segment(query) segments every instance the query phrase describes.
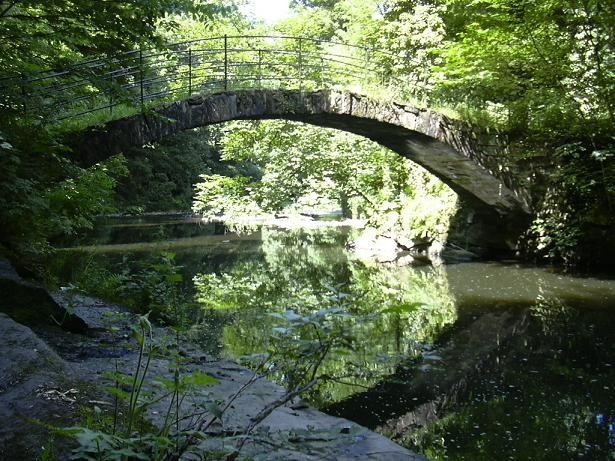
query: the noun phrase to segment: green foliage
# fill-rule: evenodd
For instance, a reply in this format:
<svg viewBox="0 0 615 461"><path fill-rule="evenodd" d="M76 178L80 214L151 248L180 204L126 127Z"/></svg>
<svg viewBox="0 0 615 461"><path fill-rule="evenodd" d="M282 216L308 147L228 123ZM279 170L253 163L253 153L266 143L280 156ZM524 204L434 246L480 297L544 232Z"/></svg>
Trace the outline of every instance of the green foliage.
<svg viewBox="0 0 615 461"><path fill-rule="evenodd" d="M238 217L247 214L252 213L259 208L256 203L246 192L250 190L250 178L240 176L232 177L223 176L216 174L200 176L204 181L196 185L196 193L194 199L197 205L193 205L193 210L200 213L205 217L211 218L218 217L225 215L230 217L234 216Z"/></svg>
<svg viewBox="0 0 615 461"><path fill-rule="evenodd" d="M318 38L324 40L331 39L335 32L335 24L328 10L319 9L317 10L303 10L300 14L284 20L275 26L275 31L282 34L286 34L294 36L301 36Z"/></svg>
<svg viewBox="0 0 615 461"><path fill-rule="evenodd" d="M445 42L446 28L442 15L446 11L445 7L437 2L414 2L403 7L392 1L390 8L372 35L376 47L387 51L379 59L378 65L383 67L387 75L395 77L406 87L406 93L425 99L430 97L429 93L433 88L436 81L433 67L442 63L442 58L438 55Z"/></svg>
<svg viewBox="0 0 615 461"><path fill-rule="evenodd" d="M213 16L228 11L217 2L206 0L153 0L149 1L127 0L122 2L106 1L99 2L96 9L89 0L2 0L0 4L0 62L5 73L17 73L26 71L41 70L73 62L78 59L96 54L112 54L144 44L161 40L158 28L167 29L177 27L171 15L175 13L184 13L206 21Z"/></svg>
<svg viewBox="0 0 615 461"><path fill-rule="evenodd" d="M597 244L613 227L610 189L610 161L604 161L598 170L592 152L611 152L613 148L612 128L615 124L615 45L615 7L600 1L556 0L545 2L494 0L390 1L381 6L370 0L341 0L330 2L296 1L298 15L277 27L291 32L306 30L318 36L386 49L389 53L374 57L383 73L396 81L395 99L410 95L429 103L430 107L444 107L448 113L474 122L486 128L496 127L506 131L511 142L509 160L518 177L514 180L525 185L531 177L537 215L531 234L541 236L538 257L573 265L583 259L573 248L593 239ZM569 146L578 146L583 153L580 157L561 156ZM552 190L551 196L541 200L546 189Z"/></svg>
<svg viewBox="0 0 615 461"><path fill-rule="evenodd" d="M84 253L75 254L70 252L58 251L53 256L47 264L47 272L52 275L48 275L47 285L55 288L63 284L64 286L69 285L82 292L110 301L120 301L118 294L123 278L122 274L116 274L104 264L96 260L95 255Z"/></svg>
<svg viewBox="0 0 615 461"><path fill-rule="evenodd" d="M0 180L0 218L3 224L0 234L0 248L14 258L21 258L22 265L31 265L41 253L49 251L48 240L67 235L73 235L79 230L91 228L94 216L101 213L113 211L114 189L118 178L126 173L124 161L120 155L87 169L77 167L65 158L64 147L56 142L48 133L41 129L13 127L12 139L0 137L0 164L3 174Z"/></svg>
<svg viewBox="0 0 615 461"><path fill-rule="evenodd" d="M296 15L281 22L275 26L278 31L328 40L335 40L352 44L363 44L368 45L371 37L381 23L374 17L377 12L378 2L371 0L334 0L332 1L304 2L294 2L300 4L295 9Z"/></svg>
<svg viewBox="0 0 615 461"><path fill-rule="evenodd" d="M126 161L121 155L113 157L86 170L74 168L75 172L72 176L47 190L43 198L48 201L50 217L49 223L53 235L74 235L77 231L91 228L93 219L96 215L117 211L114 205L116 178L127 175Z"/></svg>
<svg viewBox="0 0 615 461"><path fill-rule="evenodd" d="M516 180L524 184L528 176L533 178L532 192L536 198L536 218L529 233L530 248L526 249L539 259L562 263L569 267L592 263L595 245L612 244L607 236L615 224L612 219L612 161L608 155L613 149L615 58L613 51L615 8L598 1L556 0L548 2L535 2L492 0L448 0L440 2L410 2L399 0L392 3L385 19L392 25L402 24L405 19L418 32L421 27L438 31L433 42L425 36L416 56L426 56L433 90L429 96L431 103L453 106L466 118L487 126L496 126L507 131L511 143L509 160L519 176ZM430 12L421 23L411 18L420 11ZM411 75L411 71L400 69L403 74ZM527 173L528 161L534 163ZM402 48L412 48L409 41Z"/></svg>
<svg viewBox="0 0 615 461"><path fill-rule="evenodd" d="M180 272L180 267L174 264L175 254L171 253L163 253L155 262L143 261L138 269L132 270L125 266L122 272L118 274L112 274L108 277L113 281L112 285L117 285L113 299L142 313L150 313L154 319L166 321L173 324L181 324L188 307L181 291L181 286L183 282L183 277Z"/></svg>
<svg viewBox="0 0 615 461"><path fill-rule="evenodd" d="M195 40L200 40L209 37L218 37L226 35L230 36L251 33L254 27L240 11L236 6L238 2L219 2L209 1L208 4L209 11L205 10L199 15L178 13L169 16L163 23L164 27L159 27L158 32L163 36L166 43L174 43ZM259 33L255 29L254 33Z"/></svg>
<svg viewBox="0 0 615 461"><path fill-rule="evenodd" d="M615 177L615 150L611 148L600 150L587 149L581 142L562 145L555 150L556 169L547 177L547 191L538 213L527 234L528 243L537 257L563 264L568 269L579 269L587 266L595 254L592 241L607 245L612 245L610 239L611 230L615 224L612 213L615 197L615 189L612 182Z"/></svg>
<svg viewBox="0 0 615 461"><path fill-rule="evenodd" d="M3 224L0 229L0 245L6 250L12 248L19 252L28 253L42 244L43 226L40 221L42 217L46 215L49 205L47 201L42 197L41 188L35 177L26 174L23 163L24 159L22 153L0 135L0 169L2 173L0 180L0 220Z"/></svg>
<svg viewBox="0 0 615 461"><path fill-rule="evenodd" d="M451 0L448 20L455 23L448 35L453 39L443 52L445 64L439 68L443 78L439 91L442 97L461 102L466 101L485 110L489 105L507 117L509 128L531 131L552 137L566 135L580 128L579 124L593 123L602 120L613 122L613 85L606 83L614 70L610 46L613 40L612 19L615 13L612 6L603 6L596 2L583 2L564 0L542 3L520 2L511 3L498 0L471 2Z"/></svg>
<svg viewBox="0 0 615 461"><path fill-rule="evenodd" d="M74 449L72 459L123 461L127 459L138 459L158 461L174 459L186 450L188 443L206 438L205 434L192 428L179 430L180 402L194 389L217 384L218 380L199 370L189 374L180 373L181 369L179 356L175 353L174 378L166 378L159 376L154 380L165 390L166 395L158 395L149 389L152 379L149 373L151 361L155 355L161 352L161 344L154 341L152 326L147 315L138 317L138 324L131 326L139 349L134 371L131 375L118 371L107 373L107 377L115 384L107 389L114 399L113 422L100 425L100 418L94 421L93 427L75 427L62 430L63 434L74 437L79 445ZM147 423L147 410L154 403L165 398L169 401L164 423L160 428ZM194 419L199 420L199 416L190 415ZM101 410L95 408L95 413L101 413ZM178 344L174 344L175 352Z"/></svg>
<svg viewBox="0 0 615 461"><path fill-rule="evenodd" d="M94 255L84 253L78 257L68 252L58 252L49 271L55 272L63 283L70 279L70 286L78 290L97 297L129 307L141 314L147 313L155 320L182 327L190 314L191 306L184 288L184 279L181 273L181 266L175 265L175 254L168 252L158 254L147 260L135 262L125 256L119 263L113 263L99 259Z"/></svg>
<svg viewBox="0 0 615 461"><path fill-rule="evenodd" d="M88 170L81 169L64 160L68 150L58 141L62 134L40 126L40 118L23 104L4 98L0 106L0 165L2 172L0 180L0 218L3 224L0 236L1 250L26 265L33 265L32 258L49 249L48 240L59 235L75 233L91 226L91 219L95 214L113 212L112 192L118 178L125 170L120 159L111 160ZM141 46L160 46L164 34L178 27L177 17L208 22L214 17L234 11L234 7L207 0L100 1L94 9L90 0L1 0L0 5L0 64L3 76L16 76L65 67L77 61L97 56L112 55ZM105 84L95 70L78 77L90 82L88 90ZM23 86L14 91L21 95L29 90ZM52 110L60 112L64 109L59 103Z"/></svg>
<svg viewBox="0 0 615 461"><path fill-rule="evenodd" d="M203 129L182 133L160 143L132 149L126 153L127 165L130 174L118 184L117 193L119 205L124 211L137 208L147 212L189 210L191 206L194 186L199 181L199 174L216 170L229 171L219 164L218 153L214 149L215 134L210 136L207 127Z"/></svg>
<svg viewBox="0 0 615 461"><path fill-rule="evenodd" d="M305 387L315 380L322 381L346 378L346 372L341 376L329 376L323 373L321 369L324 361L338 354L347 354L354 349L355 338L350 334L346 320L348 316L343 300L346 296L342 293L332 291L329 295L329 300L336 302L329 307L325 307L305 315L300 315L292 310L270 314L279 321L270 340L270 348L269 353L276 358L274 367L269 371L282 373L285 387L290 390Z"/></svg>
<svg viewBox="0 0 615 461"><path fill-rule="evenodd" d="M236 122L227 125L219 142L223 160L240 165L251 175L227 177L215 174L202 175L203 181L197 187L193 210L211 218L223 217L228 222L242 215L273 214L292 211L310 211L309 204L340 208L344 216L367 219L370 225L385 233L445 239L449 219L455 208L455 195L437 179L420 168L391 151L363 138L343 132L282 121Z"/></svg>

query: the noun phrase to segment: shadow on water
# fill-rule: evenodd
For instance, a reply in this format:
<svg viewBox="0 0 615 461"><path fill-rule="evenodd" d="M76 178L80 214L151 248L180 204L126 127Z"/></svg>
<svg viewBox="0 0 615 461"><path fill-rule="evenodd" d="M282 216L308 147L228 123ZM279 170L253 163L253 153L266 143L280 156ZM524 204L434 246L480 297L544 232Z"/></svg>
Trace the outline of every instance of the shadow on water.
<svg viewBox="0 0 615 461"><path fill-rule="evenodd" d="M400 267L359 260L346 249L349 229L283 230L270 227L237 235L223 226L158 216L155 220L116 220L70 246L79 248L65 251L56 264L58 278L65 283L76 279L91 267L100 266L109 273L133 267L162 251L173 251L184 275L185 289L200 308L189 337L212 353L235 358L267 350L274 325L271 314L291 308L306 315L321 309L332 286L347 294L352 315L346 325L356 340L354 348L323 363L325 373L355 370L355 374L344 383L326 383L309 396L313 404L383 432L407 446L425 452L433 460L525 460L615 460L615 281L587 278L572 278L540 269L500 263L466 263L437 267Z"/></svg>
<svg viewBox="0 0 615 461"><path fill-rule="evenodd" d="M454 325L447 329L421 359L401 363L393 374L369 390L328 406L329 413L345 416L353 414L358 422L384 433L405 445L424 452L433 460L484 460L503 459L526 460L615 460L615 286L612 281L564 277L538 269L494 264L473 263L448 267L449 286L456 299L458 318Z"/></svg>

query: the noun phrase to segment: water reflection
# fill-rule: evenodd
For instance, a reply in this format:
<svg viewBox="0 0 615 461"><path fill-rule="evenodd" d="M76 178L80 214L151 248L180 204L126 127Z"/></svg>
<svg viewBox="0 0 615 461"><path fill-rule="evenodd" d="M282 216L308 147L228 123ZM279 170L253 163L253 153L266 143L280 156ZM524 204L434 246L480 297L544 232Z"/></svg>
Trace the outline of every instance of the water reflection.
<svg viewBox="0 0 615 461"><path fill-rule="evenodd" d="M393 372L398 361L419 355L445 326L454 323L455 311L453 300L448 293L443 268L371 267L351 259L344 247L345 235L336 230L290 231L262 229L262 258L237 264L224 273L203 273L193 277L197 290L196 299L205 307L217 310L233 312L223 329L222 341L224 350L235 358L271 349L271 334L277 320L269 314L291 309L300 314L310 314L329 306L331 292L335 291L344 297L344 305L353 316L345 322L349 334L354 337L355 347L344 354L332 355L321 365L321 372L330 376L338 376L346 370L360 370L352 376L346 376L345 384L329 382L318 388L318 392L311 395L312 402L319 405L343 399L353 393L373 385Z"/></svg>
<svg viewBox="0 0 615 461"><path fill-rule="evenodd" d="M481 364L479 372L470 377L465 394L446 409L441 418L431 424L398 430L395 436L404 444L425 451L433 460L486 460L499 459L548 460L601 460L614 459L615 451L609 443L608 416L604 416L602 425L596 415L613 415L615 411L613 395L615 378L615 349L613 345L614 316L602 309L586 308L582 311L544 300L529 308L515 311L516 317L524 319L523 329L501 344L494 355Z"/></svg>
<svg viewBox="0 0 615 461"><path fill-rule="evenodd" d="M98 235L84 239L78 252L67 252L57 262L59 278L66 283L94 261L113 272L123 269L162 250L172 250L188 284L185 288L202 308L190 336L212 353L237 357L267 350L276 319L268 314L292 309L299 314L312 314L328 304L332 291L344 294L345 307L351 314L347 326L356 340L354 349L332 357L323 366L323 372L358 371L344 384L328 383L310 397L317 405L380 430L435 460L474 460L513 459L524 460L614 460L615 374L615 282L610 280L570 278L546 270L499 263L467 263L437 267L400 267L359 262L346 249L347 234L341 229L318 229L307 232L270 229L240 235L229 233L225 227L175 221L165 223L163 217L154 223L117 222L111 227L100 226Z"/></svg>

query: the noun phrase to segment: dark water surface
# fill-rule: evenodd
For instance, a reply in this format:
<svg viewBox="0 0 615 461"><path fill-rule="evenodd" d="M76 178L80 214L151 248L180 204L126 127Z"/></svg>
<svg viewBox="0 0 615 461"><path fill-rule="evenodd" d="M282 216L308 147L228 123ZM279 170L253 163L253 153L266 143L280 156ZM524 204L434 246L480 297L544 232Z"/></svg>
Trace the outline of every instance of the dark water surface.
<svg viewBox="0 0 615 461"><path fill-rule="evenodd" d="M477 262L412 268L358 261L345 247L352 230L341 228L323 228L307 231L267 228L236 234L219 224L200 224L198 220L164 216L153 218L106 220L94 233L72 243L59 256L54 267L62 283L77 282L92 273L128 273L139 270L140 261L156 261L161 252L173 252L184 276L184 289L200 307L189 337L214 354L236 358L269 350L279 322L271 313L283 314L290 310L307 318L324 307L340 308L351 315L344 316L344 326L355 340L353 349L333 354L321 367L329 375L346 376L342 383L327 383L308 396L317 407L379 430L434 460L615 460L615 280L566 277L548 270L495 262ZM276 376L282 382L291 375L281 370Z"/></svg>

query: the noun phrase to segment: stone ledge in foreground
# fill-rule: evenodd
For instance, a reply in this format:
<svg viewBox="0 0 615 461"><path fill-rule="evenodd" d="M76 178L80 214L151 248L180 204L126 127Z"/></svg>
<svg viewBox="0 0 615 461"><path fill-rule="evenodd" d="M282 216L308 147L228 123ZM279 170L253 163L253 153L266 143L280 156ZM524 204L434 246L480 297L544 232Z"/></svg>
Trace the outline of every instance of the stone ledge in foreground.
<svg viewBox="0 0 615 461"><path fill-rule="evenodd" d="M35 381L22 388L19 382L12 383L10 392L0 393L1 410L10 409L5 417L19 417L20 406L10 400L15 395L30 406L30 413L41 415L41 421L49 415L60 413L70 421L70 415L80 405L90 405L93 398L103 403L111 397L101 390L109 384L102 379L103 372L114 370L116 361L124 372L131 372L136 362L137 352L130 334L130 320L114 324L120 328L113 333L104 328L103 317L112 313L122 312L130 318L126 310L88 297L78 296L69 301L76 305L76 313L92 327L87 336L60 330L37 330L38 335L27 327L17 324L5 316L0 316L0 355L10 349L16 360L0 362L0 376L20 374L13 368L23 362L25 367L38 369ZM252 437L244 445L239 459L246 457L255 460L397 460L426 461L424 457L413 453L382 436L348 420L327 415L309 407L297 409L288 404L276 409L256 427ZM285 391L279 386L263 378L257 378L233 403L223 416L222 422L211 426L207 432L210 437L198 446L197 453L232 447L238 440L228 435L241 432L264 407L282 397ZM183 407L184 414L194 408L190 402L225 401L254 376L253 372L230 361L213 359L190 343L181 348L187 359L187 371L200 370L217 378L219 384L194 391ZM74 395L77 404L68 405L64 402L51 402L40 397L36 391L41 382L51 378L70 388L77 382L82 388L90 386L99 390L95 397ZM172 377L171 362L164 358L157 358L151 363L149 376ZM148 418L155 424L161 422L169 403L163 400L150 408ZM19 436L10 427L2 434L5 441ZM27 443L40 448L47 440L34 437ZM57 294L53 296L59 304L69 302L67 294ZM157 327L153 335L159 338L169 334L167 330ZM32 459L32 451L23 458L15 457L15 452L10 459ZM182 460L199 459L198 455L185 455ZM28 361L17 360L17 356L27 353Z"/></svg>

